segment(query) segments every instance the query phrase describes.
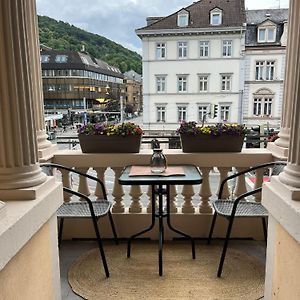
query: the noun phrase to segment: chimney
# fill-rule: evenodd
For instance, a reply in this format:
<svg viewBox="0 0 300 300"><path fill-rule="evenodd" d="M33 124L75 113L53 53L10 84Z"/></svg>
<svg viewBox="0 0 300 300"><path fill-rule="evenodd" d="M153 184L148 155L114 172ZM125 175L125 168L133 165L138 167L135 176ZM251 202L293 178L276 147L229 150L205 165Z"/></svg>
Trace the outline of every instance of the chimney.
<svg viewBox="0 0 300 300"><path fill-rule="evenodd" d="M147 19L146 17L147 25L148 26L154 23L163 18L164 17L148 17Z"/></svg>

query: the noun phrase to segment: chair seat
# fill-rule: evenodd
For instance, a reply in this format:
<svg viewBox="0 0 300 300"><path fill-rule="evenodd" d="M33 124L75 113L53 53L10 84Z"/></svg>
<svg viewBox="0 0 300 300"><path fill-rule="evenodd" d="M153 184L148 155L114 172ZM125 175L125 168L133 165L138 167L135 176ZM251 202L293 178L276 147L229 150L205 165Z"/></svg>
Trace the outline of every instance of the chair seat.
<svg viewBox="0 0 300 300"><path fill-rule="evenodd" d="M57 216L62 218L66 218L71 217L69 218L84 217L91 217L91 215L88 203L85 201L81 201L77 202L67 202L61 205L57 212ZM99 200L97 201L93 201L93 205L94 211L96 218L99 217L106 215L109 211L111 207L111 202L104 200Z"/></svg>
<svg viewBox="0 0 300 300"><path fill-rule="evenodd" d="M264 217L268 216L268 212L267 211L262 204L258 202L254 202L240 201L238 204L237 209L235 215L235 217ZM231 216L233 206L234 202L229 200L216 200L213 204L214 207L217 213L220 215L227 217Z"/></svg>

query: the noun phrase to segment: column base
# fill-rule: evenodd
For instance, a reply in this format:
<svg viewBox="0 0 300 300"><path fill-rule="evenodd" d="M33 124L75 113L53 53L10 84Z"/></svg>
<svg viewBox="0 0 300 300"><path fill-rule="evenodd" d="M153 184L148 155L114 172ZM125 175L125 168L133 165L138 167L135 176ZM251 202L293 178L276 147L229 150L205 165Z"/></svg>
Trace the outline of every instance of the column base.
<svg viewBox="0 0 300 300"><path fill-rule="evenodd" d="M52 144L50 147L42 149L39 149L38 152L39 162L45 162L49 160L53 157L55 152L58 150L58 146L56 144Z"/></svg>
<svg viewBox="0 0 300 300"><path fill-rule="evenodd" d="M279 160L287 160L288 154L288 150L290 149L282 147L277 145L273 142L269 142L267 145L267 149L271 152L273 153L271 154Z"/></svg>
<svg viewBox="0 0 300 300"><path fill-rule="evenodd" d="M4 202L0 201L0 220L3 219L6 215L6 207Z"/></svg>
<svg viewBox="0 0 300 300"><path fill-rule="evenodd" d="M284 184L279 180L278 176L273 176L270 183L266 183L263 188L262 197L262 204L266 207L269 212L285 229L292 236L300 243L300 202L294 200L300 200L300 189L297 189Z"/></svg>
<svg viewBox="0 0 300 300"><path fill-rule="evenodd" d="M10 190L0 190L0 199L4 201L11 201L16 200L14 201L23 200L33 200L38 198L46 192L49 188L55 184L55 178L53 177L47 177L46 181L41 184L37 186L27 188Z"/></svg>
<svg viewBox="0 0 300 300"><path fill-rule="evenodd" d="M273 177L271 182L264 185L262 195L262 202L269 212L268 225L268 237L266 263L266 275L264 299L298 299L300 289L298 279L300 274L299 270L300 258L300 202L293 200L294 192L292 188L283 184L278 177Z"/></svg>

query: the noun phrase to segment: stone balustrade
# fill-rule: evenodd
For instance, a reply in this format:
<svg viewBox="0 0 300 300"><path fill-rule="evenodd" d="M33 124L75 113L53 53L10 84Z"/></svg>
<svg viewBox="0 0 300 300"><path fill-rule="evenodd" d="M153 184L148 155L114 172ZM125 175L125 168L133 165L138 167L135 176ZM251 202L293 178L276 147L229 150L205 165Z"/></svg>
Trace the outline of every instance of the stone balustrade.
<svg viewBox="0 0 300 300"><path fill-rule="evenodd" d="M197 186L187 185L182 187L176 186L171 186L171 209L174 216L174 220L179 222L184 227L191 219L196 224L203 228L202 222L205 222L205 229L210 223L210 218L212 214L212 208L209 201L214 198L218 191L218 187L221 181L227 177L228 173L234 168L239 171L254 165L267 162L272 160L272 154L266 149L244 149L239 153L183 153L181 150L173 149L164 150L169 165L182 164L193 164L197 166L201 172L203 177L203 181L201 185ZM79 150L62 150L56 152L54 157L53 162L75 168L83 172L93 169L98 178L105 181L105 174L108 168L111 168L114 174L113 188L108 193L109 197L114 203L112 211L117 222L125 218L127 225L130 223L138 224L138 220L144 219L148 221L151 210L151 187L139 186L124 187L117 182L122 170L125 166L134 164L138 165L149 164L152 150L141 150L140 153L129 153L107 154L103 153L95 154L89 154L83 153ZM224 191L224 197L228 198L231 194L238 195L246 191L246 186L245 177L242 177L230 186L225 186ZM101 193L99 187L90 188L86 182L86 178L81 178L78 184L78 190L83 193L89 195L92 193L97 197L101 198ZM256 175L255 187L261 186L263 177L261 172ZM66 186L71 186L70 178L66 171L63 174L63 181ZM130 232L138 230L133 227L132 230L122 230L121 235L127 236ZM65 194L65 201L70 201L69 196ZM260 201L260 197L256 196L256 201ZM188 230L190 230L191 225L186 225ZM203 236L205 236L205 230L203 230Z"/></svg>

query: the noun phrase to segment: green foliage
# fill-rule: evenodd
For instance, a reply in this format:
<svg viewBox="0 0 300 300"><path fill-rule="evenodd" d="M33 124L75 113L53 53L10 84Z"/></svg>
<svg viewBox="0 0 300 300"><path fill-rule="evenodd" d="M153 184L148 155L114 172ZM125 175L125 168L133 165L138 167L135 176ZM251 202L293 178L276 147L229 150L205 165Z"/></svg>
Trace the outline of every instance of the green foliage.
<svg viewBox="0 0 300 300"><path fill-rule="evenodd" d="M99 35L87 32L74 26L64 22L55 20L46 16L38 16L39 26L40 43L50 47L56 50L63 50L80 51L82 45L85 44L85 50L91 55L106 62L111 65L118 67L121 71L123 73L132 69L133 70L140 74L142 73L142 64L141 57L138 53L131 51L116 43Z"/></svg>

